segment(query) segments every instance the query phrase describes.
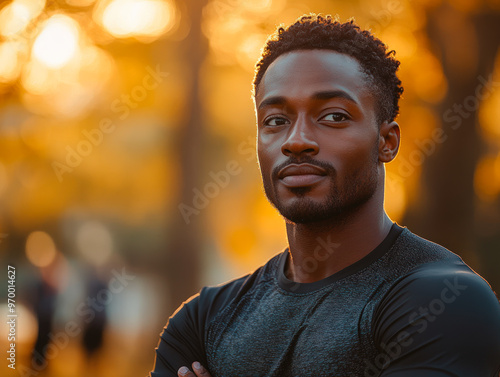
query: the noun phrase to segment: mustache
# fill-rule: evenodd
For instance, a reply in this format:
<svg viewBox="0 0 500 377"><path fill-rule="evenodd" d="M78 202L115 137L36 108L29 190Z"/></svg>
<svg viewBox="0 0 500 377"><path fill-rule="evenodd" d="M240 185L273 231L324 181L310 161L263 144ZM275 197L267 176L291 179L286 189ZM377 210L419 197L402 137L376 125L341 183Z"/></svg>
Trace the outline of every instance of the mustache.
<svg viewBox="0 0 500 377"><path fill-rule="evenodd" d="M294 158L290 158L275 167L272 172L273 179L278 179L278 173L287 166L291 164L301 164L305 163L319 167L323 169L327 172L327 175L335 175L336 171L334 167L329 163L311 158L310 157L299 159Z"/></svg>

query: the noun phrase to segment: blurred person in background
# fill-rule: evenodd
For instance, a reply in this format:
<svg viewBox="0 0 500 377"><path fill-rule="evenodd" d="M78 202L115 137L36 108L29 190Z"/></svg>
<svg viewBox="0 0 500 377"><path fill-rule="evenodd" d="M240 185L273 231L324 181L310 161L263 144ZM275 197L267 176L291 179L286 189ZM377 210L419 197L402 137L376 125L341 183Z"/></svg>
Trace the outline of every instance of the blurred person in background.
<svg viewBox="0 0 500 377"><path fill-rule="evenodd" d="M257 123L258 157L266 196L285 219L289 247L251 274L215 287L206 287L180 307L169 320L161 336L151 377L184 376L366 376L487 377L498 376L500 369L500 303L488 283L464 263L460 257L441 246L419 237L390 219L384 209L385 164L396 158L400 143L400 126L395 122L403 89L397 74L399 63L383 42L351 21L342 24L329 17L308 15L286 28L281 28L267 43L256 69L254 88Z"/></svg>
<svg viewBox="0 0 500 377"><path fill-rule="evenodd" d="M29 300L32 304L34 313L38 324L38 330L36 339L31 356L31 361L32 365L35 370L42 371L46 369L48 365L47 354L48 347L52 340L51 337L56 306L56 302L59 288L57 283L58 273L57 263L54 262L49 265L40 269L40 278L36 281Z"/></svg>
<svg viewBox="0 0 500 377"><path fill-rule="evenodd" d="M93 316L91 320L85 320L83 324L82 339L82 346L85 352L87 375L97 376L98 367L97 363L100 349L101 351L104 339L104 335L107 323L107 316L106 305L103 305L101 310L97 310L93 311ZM94 298L99 296L101 292L107 290L108 286L102 279L97 276L95 272L90 269L87 273L87 289L86 293L88 297Z"/></svg>

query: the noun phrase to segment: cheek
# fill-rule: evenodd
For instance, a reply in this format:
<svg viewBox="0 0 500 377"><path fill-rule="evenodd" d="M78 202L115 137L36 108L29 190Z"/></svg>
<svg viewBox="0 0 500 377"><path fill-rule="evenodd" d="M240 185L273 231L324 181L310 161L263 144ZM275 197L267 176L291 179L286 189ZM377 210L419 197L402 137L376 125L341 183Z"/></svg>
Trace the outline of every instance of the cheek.
<svg viewBox="0 0 500 377"><path fill-rule="evenodd" d="M263 136L262 135L258 137L257 146L257 154L259 161L260 166L261 164L261 169L271 169L274 162L280 157L281 153L281 144L269 137Z"/></svg>
<svg viewBox="0 0 500 377"><path fill-rule="evenodd" d="M257 140L256 150L257 154L257 157L260 163L266 159L266 148L264 144L262 143L260 135Z"/></svg>
<svg viewBox="0 0 500 377"><path fill-rule="evenodd" d="M258 143L257 141L258 148L262 149L262 151L270 152L273 151L273 152L277 149L281 150L281 146L283 142L283 137L278 134L274 133L268 133L262 132L258 134Z"/></svg>
<svg viewBox="0 0 500 377"><path fill-rule="evenodd" d="M257 145L257 155L259 167L263 178L265 180L270 173L269 172L271 164L270 160L269 151L266 147L266 145L261 143L260 139L259 138Z"/></svg>
<svg viewBox="0 0 500 377"><path fill-rule="evenodd" d="M366 169L370 169L372 165L376 163L378 154L378 145L374 140L374 138L345 137L336 139L335 142L330 143L320 146L320 155L318 158L326 161L330 161L336 169L339 175L349 175L349 173Z"/></svg>

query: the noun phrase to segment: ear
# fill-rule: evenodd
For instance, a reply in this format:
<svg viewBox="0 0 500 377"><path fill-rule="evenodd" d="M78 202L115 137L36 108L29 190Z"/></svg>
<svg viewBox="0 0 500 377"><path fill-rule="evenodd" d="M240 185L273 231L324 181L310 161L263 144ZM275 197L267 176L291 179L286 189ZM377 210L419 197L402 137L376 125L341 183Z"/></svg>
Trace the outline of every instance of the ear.
<svg viewBox="0 0 500 377"><path fill-rule="evenodd" d="M393 160L396 156L398 152L400 143L400 129L398 123L394 122L395 121L389 123L385 120L380 127L379 136L379 150L378 148L379 160L380 162L387 163Z"/></svg>

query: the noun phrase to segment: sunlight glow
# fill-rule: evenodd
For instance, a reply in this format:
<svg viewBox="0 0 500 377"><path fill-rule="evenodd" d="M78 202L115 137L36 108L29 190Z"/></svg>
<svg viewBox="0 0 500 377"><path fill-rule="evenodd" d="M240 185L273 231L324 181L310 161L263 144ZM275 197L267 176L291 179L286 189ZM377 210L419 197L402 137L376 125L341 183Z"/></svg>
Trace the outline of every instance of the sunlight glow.
<svg viewBox="0 0 500 377"><path fill-rule="evenodd" d="M241 42L238 48L239 52L236 57L241 65L250 72L254 72L254 66L260 55L261 50L267 38L267 34L260 34L254 33L249 35L243 40Z"/></svg>
<svg viewBox="0 0 500 377"><path fill-rule="evenodd" d="M59 69L53 69L36 59L32 59L24 68L21 77L21 83L25 91L22 98L25 106L34 113L48 115L55 115L74 118L80 116L93 107L100 101L100 96L106 92L108 83L114 72L114 65L111 56L104 50L96 46L81 44L74 58L67 64Z"/></svg>
<svg viewBox="0 0 500 377"><path fill-rule="evenodd" d="M168 31L173 27L175 19L175 8L170 2L158 0L112 0L96 17L106 30L114 36L120 38L136 36L149 36L156 37Z"/></svg>
<svg viewBox="0 0 500 377"><path fill-rule="evenodd" d="M496 155L489 155L482 158L477 165L474 178L474 187L476 193L481 200L487 203L494 203L497 198L500 194L500 152Z"/></svg>
<svg viewBox="0 0 500 377"><path fill-rule="evenodd" d="M21 77L21 82L25 90L33 94L44 94L50 91L55 85L55 81L50 79L49 70L46 66L37 62L29 62L25 67L23 73Z"/></svg>
<svg viewBox="0 0 500 377"><path fill-rule="evenodd" d="M16 0L4 7L0 13L0 34L6 37L10 37L25 30L29 23L41 13L45 6L45 0Z"/></svg>
<svg viewBox="0 0 500 377"><path fill-rule="evenodd" d="M418 61L413 65L414 69L411 75L411 84L414 92L422 99L430 103L438 103L443 99L447 92L448 88L447 82L442 70L441 64L437 58L430 53L423 52L418 55Z"/></svg>
<svg viewBox="0 0 500 377"><path fill-rule="evenodd" d="M489 80L493 84L491 90L484 90L484 96L485 98L479 109L479 122L484 136L490 141L495 143L500 147L500 127L498 123L500 112L500 106L498 105L500 100L500 90L495 90L495 83L499 81L498 77L494 77Z"/></svg>
<svg viewBox="0 0 500 377"><path fill-rule="evenodd" d="M21 66L19 57L20 47L19 43L15 42L6 42L1 44L0 45L0 62L2 62L0 65L0 81L5 83L13 81L19 76L21 70Z"/></svg>
<svg viewBox="0 0 500 377"><path fill-rule="evenodd" d="M95 1L96 0L66 0L66 3L72 6L75 6L84 7L92 5Z"/></svg>
<svg viewBox="0 0 500 377"><path fill-rule="evenodd" d="M407 194L403 179L395 173L387 171L386 178L386 188L385 193L384 206L388 214L392 220L397 221L401 221L406 211L407 203Z"/></svg>
<svg viewBox="0 0 500 377"><path fill-rule="evenodd" d="M261 13L262 12L266 12L270 10L273 4L273 0L243 0L241 1L240 2L240 6L244 9L252 11Z"/></svg>
<svg viewBox="0 0 500 377"><path fill-rule="evenodd" d="M76 21L67 16L61 15L54 15L45 24L42 30L34 42L32 54L38 60L47 66L54 69L60 68L67 64L77 53L78 49L79 35L79 27Z"/></svg>

